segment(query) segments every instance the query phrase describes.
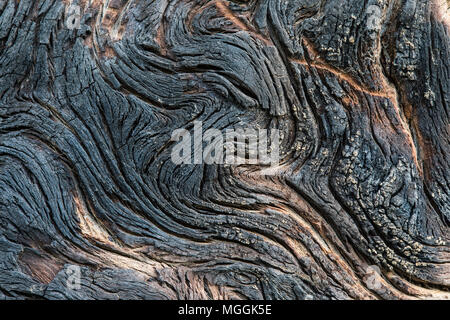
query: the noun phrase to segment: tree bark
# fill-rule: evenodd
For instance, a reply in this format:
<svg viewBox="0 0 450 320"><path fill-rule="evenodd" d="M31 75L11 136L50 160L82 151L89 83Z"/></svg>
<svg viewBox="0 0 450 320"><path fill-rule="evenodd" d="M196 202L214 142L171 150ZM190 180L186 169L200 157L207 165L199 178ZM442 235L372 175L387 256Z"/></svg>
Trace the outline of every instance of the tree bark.
<svg viewBox="0 0 450 320"><path fill-rule="evenodd" d="M450 299L450 107L450 20L447 0L117 0L0 0L0 299L382 299ZM265 165L176 164L171 160L173 130L183 129L193 132L194 121L201 121L204 129L228 130L236 127L280 130L280 163L267 174ZM80 19L72 12L79 7Z"/></svg>

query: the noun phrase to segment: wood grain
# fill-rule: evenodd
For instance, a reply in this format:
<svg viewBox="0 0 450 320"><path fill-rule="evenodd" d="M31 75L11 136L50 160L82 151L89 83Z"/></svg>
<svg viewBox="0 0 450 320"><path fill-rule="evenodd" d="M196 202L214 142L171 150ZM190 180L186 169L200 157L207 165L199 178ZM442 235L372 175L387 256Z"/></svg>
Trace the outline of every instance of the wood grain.
<svg viewBox="0 0 450 320"><path fill-rule="evenodd" d="M422 299L450 299L450 143L449 134L450 67L449 6L444 0L249 0L245 1L205 0L0 0L0 299ZM202 121L204 130L212 127L222 131L236 127L273 128L281 130L281 163L267 176L260 165L175 165L171 160L171 133L178 128L193 129L193 121ZM81 13L80 28L67 28L67 8L78 4ZM81 284L75 291L66 285L72 267L81 267Z"/></svg>

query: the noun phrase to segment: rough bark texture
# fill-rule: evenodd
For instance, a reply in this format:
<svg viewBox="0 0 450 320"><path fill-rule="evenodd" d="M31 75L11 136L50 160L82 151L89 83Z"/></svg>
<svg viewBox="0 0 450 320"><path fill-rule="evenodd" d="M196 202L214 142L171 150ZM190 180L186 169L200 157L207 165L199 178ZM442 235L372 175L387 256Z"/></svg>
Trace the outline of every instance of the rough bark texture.
<svg viewBox="0 0 450 320"><path fill-rule="evenodd" d="M243 299L369 299L450 298L450 142L449 138L450 62L449 18L447 0L93 0L0 0L0 298ZM282 129L282 161L271 176L262 173L262 166L176 165L170 159L172 131L179 128L192 129L193 120L203 121L204 128L228 129L238 126ZM81 6L81 29L66 28L66 8L72 4ZM69 288L66 284L71 266L81 266L81 289ZM367 265L380 267L380 273L367 282Z"/></svg>

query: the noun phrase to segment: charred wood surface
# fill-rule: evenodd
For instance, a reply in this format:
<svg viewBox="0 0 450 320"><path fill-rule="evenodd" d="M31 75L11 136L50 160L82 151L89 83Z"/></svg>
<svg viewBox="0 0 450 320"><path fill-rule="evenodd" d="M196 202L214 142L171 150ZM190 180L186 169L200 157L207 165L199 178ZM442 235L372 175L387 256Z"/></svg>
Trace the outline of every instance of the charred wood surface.
<svg viewBox="0 0 450 320"><path fill-rule="evenodd" d="M379 299L450 298L450 117L450 21L447 0L64 0L0 0L0 299ZM194 121L202 121L204 130L243 127L277 129L281 131L280 162L268 176L261 165L177 165L171 161L172 131L182 128L193 131ZM77 267L80 271L80 286L74 289L67 284ZM80 22L68 10L76 5L80 10Z"/></svg>

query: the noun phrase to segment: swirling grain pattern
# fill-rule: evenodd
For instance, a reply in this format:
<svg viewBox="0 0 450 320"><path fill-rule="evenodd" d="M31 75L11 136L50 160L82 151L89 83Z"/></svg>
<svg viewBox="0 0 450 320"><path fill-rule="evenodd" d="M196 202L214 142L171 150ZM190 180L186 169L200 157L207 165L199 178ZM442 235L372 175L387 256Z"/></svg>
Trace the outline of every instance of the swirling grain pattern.
<svg viewBox="0 0 450 320"><path fill-rule="evenodd" d="M75 0L0 0L0 299L313 299L450 299L450 103L450 29L448 4L440 0ZM241 127L279 129L281 162L267 174L263 165L176 165L170 160L174 144L170 136L175 129L194 130L194 121L202 121L203 130ZM66 286L69 268L81 267L81 286L76 290ZM81 18L78 28L67 28L68 8L78 6ZM369 266L377 266L382 272L368 275Z"/></svg>

